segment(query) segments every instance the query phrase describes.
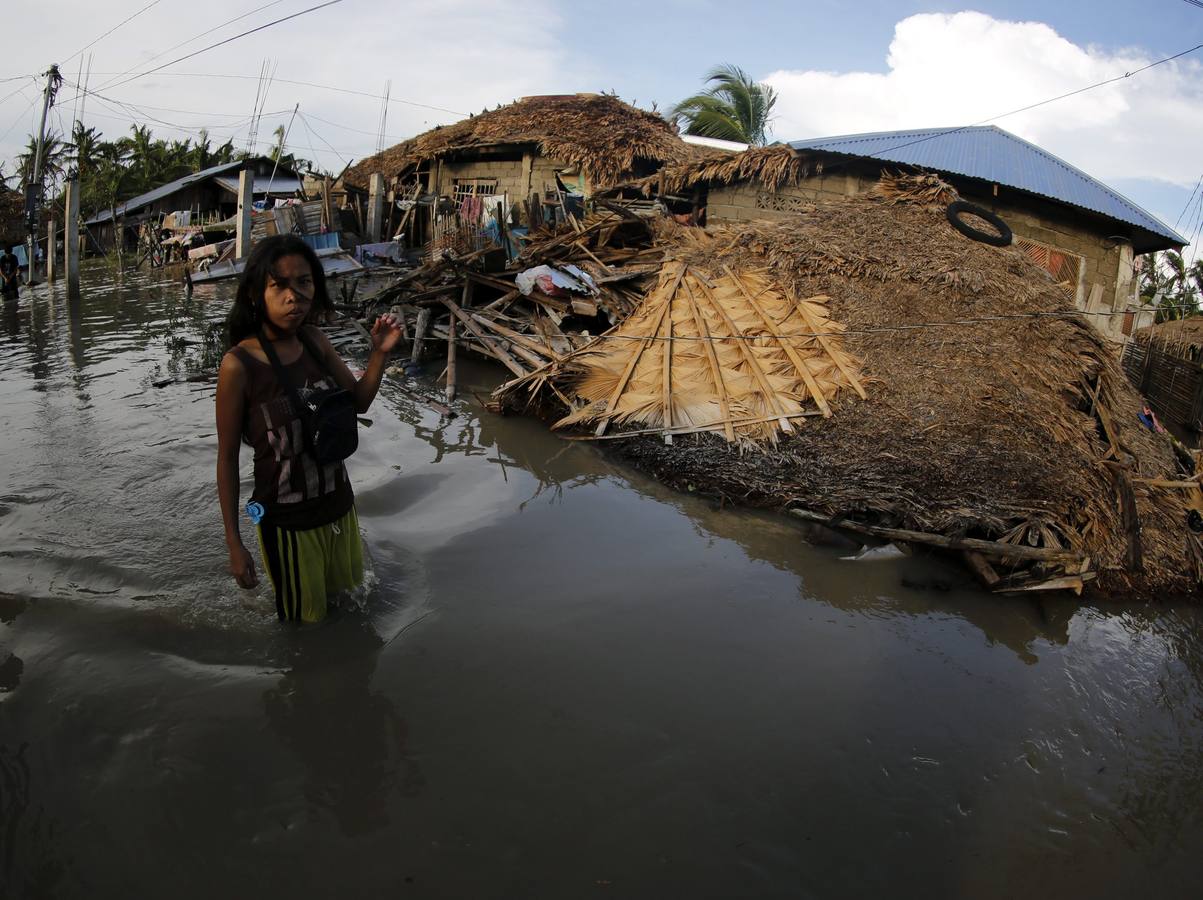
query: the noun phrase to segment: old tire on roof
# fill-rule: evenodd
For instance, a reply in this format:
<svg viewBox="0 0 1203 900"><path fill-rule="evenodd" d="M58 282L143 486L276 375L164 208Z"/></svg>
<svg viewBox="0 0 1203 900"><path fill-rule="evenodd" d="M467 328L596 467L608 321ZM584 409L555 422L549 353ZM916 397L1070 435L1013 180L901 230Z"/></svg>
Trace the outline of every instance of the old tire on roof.
<svg viewBox="0 0 1203 900"><path fill-rule="evenodd" d="M956 200L947 207L946 214L949 222L960 232L970 238L993 246L1006 247L1012 243L1013 235L1012 230L998 215L978 205L961 200ZM973 227L960 218L962 214L968 214L982 219L996 230L996 234Z"/></svg>

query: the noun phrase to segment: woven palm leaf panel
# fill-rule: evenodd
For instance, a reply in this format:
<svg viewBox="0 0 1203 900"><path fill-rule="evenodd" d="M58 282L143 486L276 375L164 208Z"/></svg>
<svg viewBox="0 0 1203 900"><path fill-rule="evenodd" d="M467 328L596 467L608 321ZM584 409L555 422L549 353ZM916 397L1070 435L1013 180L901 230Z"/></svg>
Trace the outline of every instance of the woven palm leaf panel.
<svg viewBox="0 0 1203 900"><path fill-rule="evenodd" d="M864 398L859 362L841 346L841 326L829 317L825 296L797 299L788 296L761 271L725 271L711 276L679 262L667 262L643 304L616 329L564 360L558 386L584 403L555 424L555 429L592 428L594 437L605 437L607 430L671 435L707 431L722 433L729 442L775 442L781 432L790 432L806 417L832 415L831 402L843 391L854 391Z"/></svg>

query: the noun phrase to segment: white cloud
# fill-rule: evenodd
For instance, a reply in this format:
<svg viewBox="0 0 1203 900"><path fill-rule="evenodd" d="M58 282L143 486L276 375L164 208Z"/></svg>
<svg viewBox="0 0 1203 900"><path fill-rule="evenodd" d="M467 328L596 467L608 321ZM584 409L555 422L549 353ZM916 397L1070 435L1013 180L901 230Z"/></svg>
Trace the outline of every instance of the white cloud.
<svg viewBox="0 0 1203 900"><path fill-rule="evenodd" d="M1111 52L1070 42L1043 23L1002 21L977 12L914 15L898 23L887 56L887 72L776 71L764 79L780 93L773 130L783 140L872 131L967 125L1137 69L1154 61L1145 51ZM1190 188L1199 176L1201 164L1197 149L1203 142L1203 67L1188 58L1171 62L1111 85L992 122L1058 155L1104 181L1122 178L1152 179Z"/></svg>
<svg viewBox="0 0 1203 900"><path fill-rule="evenodd" d="M278 64L277 77L380 94L391 79L386 146L434 126L528 94L580 90L581 72L558 48L562 23L554 0L425 0L405 4L346 2L273 27L122 86L99 89L115 73L144 70L313 4L283 1L148 63L150 58L186 38L262 5L232 0L210 0L185 16L175 1L154 6L95 45L91 89L135 105L156 119L194 129L205 125L219 141L235 133L239 148L246 139L245 121L254 103L257 75L264 58ZM297 101L317 134L311 137L300 120L293 125L289 150L336 170L343 164L321 139L333 146L344 158L363 158L374 151L381 101L279 82L272 86L263 118L259 140L270 143L273 128L286 122ZM55 7L56 29L33 31L27 40L7 43L0 76L42 72L146 4L143 0L64 0ZM0 106L0 135L14 126L0 144L6 171L36 125L38 87L32 85ZM86 118L110 139L129 133L130 113L89 97ZM65 84L49 125L70 127L75 90ZM182 139L190 134L152 121L150 125L156 137ZM252 76L248 79L187 77L171 73L215 73ZM79 58L64 63L61 74L75 82L79 72ZM0 100L21 84L0 82ZM452 112L405 104L406 99Z"/></svg>

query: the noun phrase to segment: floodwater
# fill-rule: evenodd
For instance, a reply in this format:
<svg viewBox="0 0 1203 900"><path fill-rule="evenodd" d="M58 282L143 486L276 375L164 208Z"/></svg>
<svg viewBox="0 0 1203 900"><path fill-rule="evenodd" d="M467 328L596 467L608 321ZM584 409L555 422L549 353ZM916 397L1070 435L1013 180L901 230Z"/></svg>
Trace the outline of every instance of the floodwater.
<svg viewBox="0 0 1203 900"><path fill-rule="evenodd" d="M228 575L216 496L212 383L184 380L213 359L212 327L225 313L228 285L184 299L181 289L98 268L86 273L83 301L68 304L61 288L3 307L0 331L0 897L258 897L636 898L849 897L1000 898L1199 897L1203 857L1203 655L1198 613L1177 607L1081 607L1068 600L999 599L977 592L957 570L920 558L847 560L848 548L809 546L793 523L671 492L587 445L560 441L535 421L489 415L477 401L500 376L485 366L467 366L465 391L450 420L424 402L442 365L432 360L423 380L386 382L350 467L374 575L367 596L318 628L281 627L266 589L242 592Z"/></svg>

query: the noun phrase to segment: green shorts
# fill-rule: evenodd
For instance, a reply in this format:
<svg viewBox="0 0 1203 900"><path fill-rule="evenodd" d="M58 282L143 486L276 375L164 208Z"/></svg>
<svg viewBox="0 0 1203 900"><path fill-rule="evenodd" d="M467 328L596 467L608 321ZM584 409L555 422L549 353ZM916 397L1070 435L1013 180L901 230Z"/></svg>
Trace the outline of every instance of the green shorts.
<svg viewBox="0 0 1203 900"><path fill-rule="evenodd" d="M326 617L328 595L353 588L363 583L363 551L356 512L353 506L343 517L329 524L306 530L296 530L267 525L258 525L259 543L266 569L275 590L277 613L281 621L318 622Z"/></svg>

